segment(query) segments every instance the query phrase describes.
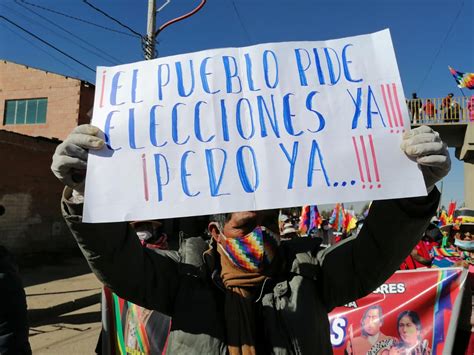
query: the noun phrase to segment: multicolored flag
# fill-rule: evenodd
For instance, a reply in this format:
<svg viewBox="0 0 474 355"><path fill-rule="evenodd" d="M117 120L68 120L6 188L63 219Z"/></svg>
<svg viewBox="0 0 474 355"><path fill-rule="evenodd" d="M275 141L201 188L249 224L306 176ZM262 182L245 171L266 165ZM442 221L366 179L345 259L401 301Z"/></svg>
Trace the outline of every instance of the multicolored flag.
<svg viewBox="0 0 474 355"><path fill-rule="evenodd" d="M449 223L453 223L453 219L454 213L456 209L456 201L451 201L449 205L448 206L448 211L447 213L448 217L448 221Z"/></svg>
<svg viewBox="0 0 474 355"><path fill-rule="evenodd" d="M344 228L344 219L345 213L343 204L337 203L334 208L331 216L329 220L329 223L332 228L333 229L338 232L342 232Z"/></svg>
<svg viewBox="0 0 474 355"><path fill-rule="evenodd" d="M309 230L316 229L314 228L318 229L320 226L322 222L322 218L316 205L312 205L311 207L310 205L310 217Z"/></svg>
<svg viewBox="0 0 474 355"><path fill-rule="evenodd" d="M439 222L438 223L438 227L440 227L444 226L448 224L448 216L445 210L442 210L442 211L439 217L438 218Z"/></svg>
<svg viewBox="0 0 474 355"><path fill-rule="evenodd" d="M455 79L459 88L466 88L471 90L474 89L474 73L465 73L457 71L449 66L448 67L451 73Z"/></svg>

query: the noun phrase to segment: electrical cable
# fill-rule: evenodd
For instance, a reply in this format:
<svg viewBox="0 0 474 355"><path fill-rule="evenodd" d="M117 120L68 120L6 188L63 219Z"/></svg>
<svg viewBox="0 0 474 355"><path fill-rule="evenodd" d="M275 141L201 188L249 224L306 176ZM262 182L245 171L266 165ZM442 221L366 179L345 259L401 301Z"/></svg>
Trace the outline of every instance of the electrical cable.
<svg viewBox="0 0 474 355"><path fill-rule="evenodd" d="M461 14L466 0L462 0L462 2L458 12L452 22L437 52L434 56L432 61L427 72L427 73L424 78L421 82L418 88L417 92L419 92L423 86L425 82L431 73L431 72L436 61L450 34L454 26Z"/></svg>
<svg viewBox="0 0 474 355"><path fill-rule="evenodd" d="M15 3L20 6L49 23L60 29L78 40L94 49L95 51L90 50L79 45L83 49L84 49L97 56L109 62L110 63L115 64L124 62L103 51L99 48L73 33L65 28L50 20L46 17L33 10L22 4L21 4L19 0L15 0Z"/></svg>
<svg viewBox="0 0 474 355"><path fill-rule="evenodd" d="M59 59L55 56L50 53L43 48L42 48L19 33L15 32L15 31L4 24L0 24L2 26L15 35L19 37L31 45L57 61L67 67L71 70L79 77L81 75L74 68L65 62ZM18 91L21 91L25 89L23 89L18 89Z"/></svg>
<svg viewBox="0 0 474 355"><path fill-rule="evenodd" d="M235 3L234 0L230 0L232 4L234 11L243 30L246 35L249 42L251 42L251 37L246 28L238 11Z"/></svg>
<svg viewBox="0 0 474 355"><path fill-rule="evenodd" d="M10 20L6 17L2 15L0 15L0 19L3 19L18 28L27 33L38 40L59 52L65 56L79 64L95 73L96 71L87 65L68 54L55 46L39 37L21 26Z"/></svg>
<svg viewBox="0 0 474 355"><path fill-rule="evenodd" d="M102 14L111 20L115 22L141 38L143 37L142 35L120 21L116 19L102 10L90 3L86 0L82 0L82 1L96 11Z"/></svg>
<svg viewBox="0 0 474 355"><path fill-rule="evenodd" d="M206 1L207 0L201 0L201 3L194 9L186 14L183 15L169 21L160 26L156 32L155 31L155 36L156 36L167 27L175 23L190 17L196 13L205 5ZM85 1L87 0L82 0Z"/></svg>
<svg viewBox="0 0 474 355"><path fill-rule="evenodd" d="M49 8L28 2L24 0L19 0L23 3L29 6L36 7L41 9L45 11L51 12L68 18L81 22L100 28L109 31L124 35L131 37L137 37L136 35L121 31L113 29L94 23L90 21L86 20L66 14Z"/></svg>

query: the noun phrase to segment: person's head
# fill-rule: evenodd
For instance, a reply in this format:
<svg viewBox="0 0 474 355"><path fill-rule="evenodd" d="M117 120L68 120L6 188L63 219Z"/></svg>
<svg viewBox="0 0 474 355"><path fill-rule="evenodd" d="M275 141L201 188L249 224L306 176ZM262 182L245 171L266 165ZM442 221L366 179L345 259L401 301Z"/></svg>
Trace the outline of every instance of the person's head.
<svg viewBox="0 0 474 355"><path fill-rule="evenodd" d="M432 100L428 99L427 98L426 103L431 103L431 101Z"/></svg>
<svg viewBox="0 0 474 355"><path fill-rule="evenodd" d="M415 99L417 98L417 93L412 93L412 98Z"/></svg>
<svg viewBox="0 0 474 355"><path fill-rule="evenodd" d="M448 96L450 98L451 98L455 95L453 93L449 93Z"/></svg>
<svg viewBox="0 0 474 355"><path fill-rule="evenodd" d="M413 346L417 344L421 340L422 336L422 328L420 319L417 313L413 311L407 310L409 311L404 311L399 314L397 320L397 328L399 336L403 343L409 346Z"/></svg>
<svg viewBox="0 0 474 355"><path fill-rule="evenodd" d="M237 266L247 271L255 271L260 270L263 266L263 255L269 258L268 262L272 260L273 255L271 254L278 245L280 236L279 229L278 210L264 210L262 211L247 211L213 215L208 226L209 233L228 258ZM240 261L244 259L252 261L245 264Z"/></svg>
<svg viewBox="0 0 474 355"><path fill-rule="evenodd" d="M297 236L297 232L293 224L289 221L284 224L282 229L281 236L284 238L289 239L293 238Z"/></svg>
<svg viewBox="0 0 474 355"><path fill-rule="evenodd" d="M286 214L282 213L279 216L279 232L282 233L284 229L284 225L290 221L290 217Z"/></svg>
<svg viewBox="0 0 474 355"><path fill-rule="evenodd" d="M383 312L381 306L375 305L377 306L372 306L367 309L364 314L361 320L362 335L367 336L373 336L379 333L380 329L383 324Z"/></svg>

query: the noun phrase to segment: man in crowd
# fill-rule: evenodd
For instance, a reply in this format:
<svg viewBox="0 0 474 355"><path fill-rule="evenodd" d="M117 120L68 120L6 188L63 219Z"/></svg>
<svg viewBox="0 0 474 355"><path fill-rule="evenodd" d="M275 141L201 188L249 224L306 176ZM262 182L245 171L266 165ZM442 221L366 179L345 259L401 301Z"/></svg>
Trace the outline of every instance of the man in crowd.
<svg viewBox="0 0 474 355"><path fill-rule="evenodd" d="M420 98L418 98L416 93L412 93L412 97L408 102L408 106L411 116L412 122L415 123L419 123L420 117L420 112L422 108L422 102Z"/></svg>
<svg viewBox="0 0 474 355"><path fill-rule="evenodd" d="M141 306L170 315L173 320L168 345L168 354L250 354L271 353L332 354L327 313L332 309L368 294L386 280L398 267L421 237L438 205L439 193L434 185L450 171L450 161L446 146L431 128L423 126L405 134L401 148L412 159L417 162L422 171L428 192L427 196L374 202L358 236L349 238L322 251L319 239L299 238L279 244L278 211L250 211L229 213L213 216L209 225L210 243L200 236L185 238L178 253L166 252L157 253L142 247L135 233L128 223L82 224L82 209L84 182L76 172L87 168L87 150L102 149L104 142L99 136L99 129L88 124L76 128L66 140L58 146L53 158L52 171L66 185L62 200L62 210L67 223L90 266L99 279L121 297Z"/></svg>
<svg viewBox="0 0 474 355"><path fill-rule="evenodd" d="M373 346L384 341L388 341L393 338L382 333L380 329L383 324L383 314L381 306L375 305L376 306L371 306L365 311L361 320L361 336L353 338L347 342L346 349L346 354L357 355L367 354ZM386 345L392 345L391 342Z"/></svg>

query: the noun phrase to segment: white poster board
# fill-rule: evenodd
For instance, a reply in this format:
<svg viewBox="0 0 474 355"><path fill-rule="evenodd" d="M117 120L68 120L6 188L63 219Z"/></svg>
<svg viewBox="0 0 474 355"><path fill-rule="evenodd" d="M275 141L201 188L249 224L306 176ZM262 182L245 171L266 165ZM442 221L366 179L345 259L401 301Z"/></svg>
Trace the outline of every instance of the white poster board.
<svg viewBox="0 0 474 355"><path fill-rule="evenodd" d="M89 155L86 183L84 222L105 222L177 217L238 211L267 209L316 204L406 197L426 194L422 176L415 163L409 161L399 148L402 133L411 127L389 30L373 34L320 42L295 42L264 44L249 47L217 49L110 67L98 67L95 103L92 123L105 133L107 148Z"/></svg>

